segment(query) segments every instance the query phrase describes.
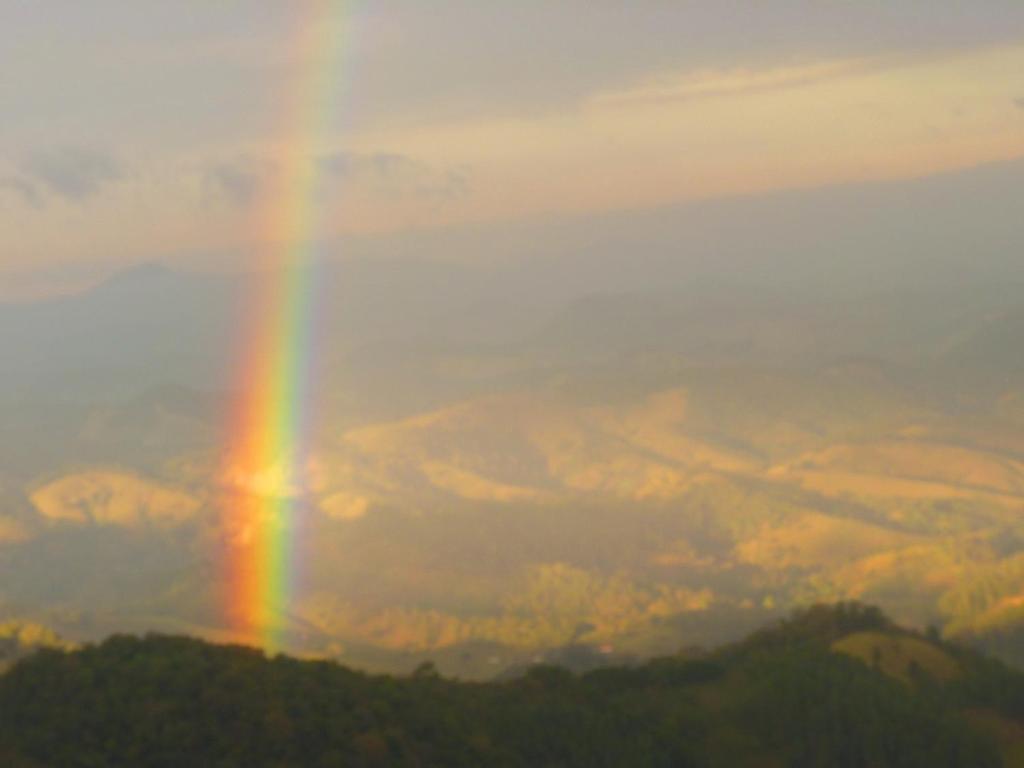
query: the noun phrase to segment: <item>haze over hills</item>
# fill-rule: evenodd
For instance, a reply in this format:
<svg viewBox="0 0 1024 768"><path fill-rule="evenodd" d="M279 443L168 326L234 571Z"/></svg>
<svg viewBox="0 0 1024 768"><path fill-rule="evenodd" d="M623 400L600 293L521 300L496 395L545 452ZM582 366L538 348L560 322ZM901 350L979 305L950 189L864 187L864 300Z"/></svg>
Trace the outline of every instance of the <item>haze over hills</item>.
<svg viewBox="0 0 1024 768"><path fill-rule="evenodd" d="M783 609L815 600L857 598L881 604L899 620L985 641L1013 655L1005 639L1023 617L1024 363L1021 350L1023 263L1012 250L1024 167L1017 163L919 181L699 205L592 223L524 225L475 263L440 258L447 247L464 254L470 234L425 237L419 257L398 237L386 256L367 252L323 269L319 400L303 507L304 572L288 620L289 648L373 666L404 666L429 654L450 670L481 676L568 644L583 643L643 655L729 638ZM235 349L252 276L210 275L144 265L79 295L0 307L0 608L49 623L71 638L89 639L117 630L173 629L223 639L221 555L236 534L222 516L224 488L256 490L259 478L226 477L219 460L234 381ZM535 241L546 245L524 261L505 258ZM999 202L962 216L976 198ZM966 252L976 255L977 270L961 270Z"/></svg>
<svg viewBox="0 0 1024 768"><path fill-rule="evenodd" d="M454 347L563 342L557 352L570 351L574 327L592 322L586 315L597 311L618 328L625 314L658 299L616 336L619 342L673 348L692 356L702 347L716 360L738 351L729 335L771 321L779 331L805 325L790 345L810 346L825 358L854 353L911 360L914 353L938 353L1014 309L1024 277L1017 245L1024 160L906 181L864 184L699 203L589 218L565 218L476 230L452 230L337 242L332 250L346 258L321 274L325 347L343 354L360 349L364 356ZM250 286L242 276L175 272L154 264L122 272L82 295L0 305L0 346L7 369L6 386L72 373L107 371L108 381L131 374L134 390L147 385L144 363L151 364L151 379L205 387L223 369L223 356ZM780 352L781 332L767 354ZM609 328L600 328L590 338L605 338Z"/></svg>
<svg viewBox="0 0 1024 768"><path fill-rule="evenodd" d="M496 766L856 768L1024 765L1024 2L1015 0L848 3L595 2L588 0L165 3L92 0L87 3L0 3L0 481L0 768Z"/></svg>

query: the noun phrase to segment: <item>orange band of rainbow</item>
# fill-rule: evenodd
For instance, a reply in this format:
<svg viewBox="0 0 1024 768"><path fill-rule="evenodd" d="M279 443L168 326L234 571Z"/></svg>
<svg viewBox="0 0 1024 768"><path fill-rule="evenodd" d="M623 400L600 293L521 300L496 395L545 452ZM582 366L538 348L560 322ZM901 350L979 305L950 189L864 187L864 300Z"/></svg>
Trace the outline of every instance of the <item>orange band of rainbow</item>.
<svg viewBox="0 0 1024 768"><path fill-rule="evenodd" d="M227 481L231 489L226 505L226 616L238 638L273 651L280 646L286 623L285 613L294 586L291 550L305 490L306 436L311 401L310 376L314 359L311 338L314 328L316 245L322 212L317 148L330 126L344 40L347 3L343 0L307 0L296 4L308 12L301 18L295 50L303 64L285 117L286 123L277 179L263 222L267 229L265 242L271 243L261 275L262 286L245 329L244 357L238 388L241 394L231 415L226 456Z"/></svg>

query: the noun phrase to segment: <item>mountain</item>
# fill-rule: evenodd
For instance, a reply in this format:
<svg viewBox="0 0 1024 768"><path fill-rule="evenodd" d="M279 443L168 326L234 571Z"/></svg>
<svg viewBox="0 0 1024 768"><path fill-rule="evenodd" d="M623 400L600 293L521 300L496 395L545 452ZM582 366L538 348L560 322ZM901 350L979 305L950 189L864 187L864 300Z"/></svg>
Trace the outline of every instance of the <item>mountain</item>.
<svg viewBox="0 0 1024 768"><path fill-rule="evenodd" d="M522 370L644 351L681 355L694 364L825 364L839 357L870 357L901 365L945 358L947 374L982 353L981 369L1020 355L1003 351L1019 321L1019 297L1024 275L1016 249L1024 160L907 181L853 185L673 206L658 210L506 225L486 230L439 231L335 243L328 251L343 258L317 268L320 372L332 376L331 387L377 389L421 409L427 399L393 384L415 373L433 401L466 393L467 382L438 371L439 359L488 359L475 370ZM239 339L244 339L265 274L180 272L144 262L82 293L32 302L0 303L0 400L40 389L61 397L133 395L166 383L213 391L233 386Z"/></svg>
<svg viewBox="0 0 1024 768"><path fill-rule="evenodd" d="M21 662L0 678L0 754L6 765L172 765L667 766L969 766L973 768L1017 764L1024 744L1024 675L983 656L897 627L875 608L845 604L815 607L765 628L739 643L699 655L680 654L631 665L604 665L582 673L543 664L489 683L465 683L442 678L428 662L404 678L371 676L329 663L263 655L252 650L169 636L115 637L77 651L45 651Z"/></svg>
<svg viewBox="0 0 1024 768"><path fill-rule="evenodd" d="M52 393L61 398L72 392L77 399L134 394L142 388L174 381L179 374L189 381L213 382L220 362L217 355L227 347L233 302L230 283L218 277L185 274L155 265L143 265L118 274L93 289L78 294L25 304L0 305L0 359L5 360L5 375L0 391L10 396L28 389Z"/></svg>
<svg viewBox="0 0 1024 768"><path fill-rule="evenodd" d="M0 622L0 673L6 671L13 663L42 649L52 649L69 651L76 649L76 645L60 638L52 629L34 622L14 619L8 619Z"/></svg>
<svg viewBox="0 0 1024 768"><path fill-rule="evenodd" d="M308 435L307 491L296 506L303 567L283 621L287 648L377 669L403 669L420 653L431 652L445 672L481 678L575 642L610 646L614 652L648 657L679 645L732 640L766 618L815 600L863 599L920 628L931 624L1020 662L1014 640L1023 625L1024 385L1020 379L1021 262L1010 253L1022 164L930 179L710 203L601 220L509 226L506 239L440 232L391 243L378 254L356 247L317 273L316 393ZM225 640L225 564L241 535L226 514L231 493L256 493L262 484L223 465L232 405L238 394L237 352L265 275L184 273L150 265L124 272L84 293L0 308L0 600L14 611L80 640L154 628ZM979 188L993 202L962 225L961 207ZM968 253L984 263L968 272L957 267Z"/></svg>
<svg viewBox="0 0 1024 768"><path fill-rule="evenodd" d="M647 657L681 645L726 641L782 610L818 599L864 599L881 604L899 620L981 643L1019 622L1021 507L1024 503L1024 434L1004 417L1008 396L985 399L966 411L916 372L864 359L846 359L821 368L690 367L660 356L641 365L567 367L547 380L386 420L321 419L313 435L308 490L300 507L304 568L286 616L288 648L377 669L405 669L418 654L430 652L446 672L482 678L574 641L608 646L615 652ZM225 513L225 477L217 460L219 399L177 387L162 387L118 404L88 407L58 421L66 433L60 451L38 456L42 471L8 465L0 558L3 597L16 608L74 638L93 638L115 631L159 628L230 639L222 614L224 559L237 535ZM1015 660L1006 642L991 648Z"/></svg>

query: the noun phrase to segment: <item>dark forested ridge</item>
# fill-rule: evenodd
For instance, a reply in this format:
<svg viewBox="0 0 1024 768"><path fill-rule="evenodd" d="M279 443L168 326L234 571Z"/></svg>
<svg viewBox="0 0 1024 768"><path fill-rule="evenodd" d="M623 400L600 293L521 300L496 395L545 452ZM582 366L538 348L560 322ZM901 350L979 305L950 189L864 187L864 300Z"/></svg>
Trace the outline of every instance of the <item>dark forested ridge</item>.
<svg viewBox="0 0 1024 768"><path fill-rule="evenodd" d="M1024 741L1024 675L982 656L893 626L879 611L854 604L812 608L715 652L657 659L636 666L603 668L580 674L550 666L532 668L517 679L472 684L441 678L428 663L408 677L373 676L328 662L266 657L256 650L171 636L118 637L77 650L43 649L0 676L0 766L600 766L994 766L1015 764Z"/></svg>

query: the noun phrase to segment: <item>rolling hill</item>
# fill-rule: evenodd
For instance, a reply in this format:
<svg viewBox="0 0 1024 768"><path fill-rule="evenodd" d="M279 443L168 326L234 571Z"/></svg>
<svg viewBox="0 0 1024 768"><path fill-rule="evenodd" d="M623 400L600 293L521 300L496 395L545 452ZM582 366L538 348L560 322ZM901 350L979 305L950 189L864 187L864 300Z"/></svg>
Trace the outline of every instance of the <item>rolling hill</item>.
<svg viewBox="0 0 1024 768"><path fill-rule="evenodd" d="M741 642L698 655L678 654L633 664L605 663L581 670L537 664L488 683L465 683L440 677L428 661L406 677L370 676L331 663L265 655L244 647L211 645L187 638L151 635L141 639L122 635L75 651L49 650L22 661L0 678L0 756L9 766L102 764L169 765L668 766L971 766L1017 766L1024 741L1024 676L988 658L899 628L876 609L843 604L815 607L756 632Z"/></svg>

